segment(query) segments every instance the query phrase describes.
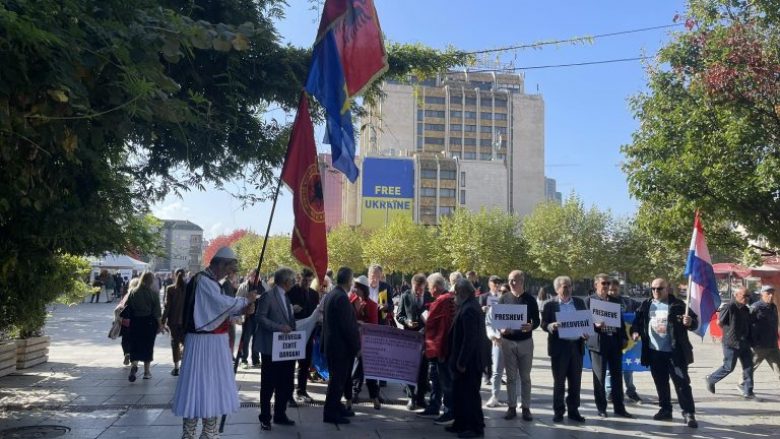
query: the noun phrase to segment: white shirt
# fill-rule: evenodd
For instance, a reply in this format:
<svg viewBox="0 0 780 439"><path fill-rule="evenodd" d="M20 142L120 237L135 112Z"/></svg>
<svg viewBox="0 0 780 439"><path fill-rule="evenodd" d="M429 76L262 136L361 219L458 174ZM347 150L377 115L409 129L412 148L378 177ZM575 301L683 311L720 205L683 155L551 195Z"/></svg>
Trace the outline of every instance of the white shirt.
<svg viewBox="0 0 780 439"><path fill-rule="evenodd" d="M375 287L377 288L371 287L369 287L369 298L376 303L380 302L379 301L379 286Z"/></svg>

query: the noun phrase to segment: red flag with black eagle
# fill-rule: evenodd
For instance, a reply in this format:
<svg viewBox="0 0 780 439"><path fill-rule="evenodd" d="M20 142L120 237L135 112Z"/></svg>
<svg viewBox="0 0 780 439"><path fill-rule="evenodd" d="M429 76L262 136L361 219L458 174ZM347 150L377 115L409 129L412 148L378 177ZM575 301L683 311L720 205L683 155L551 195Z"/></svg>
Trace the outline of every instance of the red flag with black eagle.
<svg viewBox="0 0 780 439"><path fill-rule="evenodd" d="M324 279L328 263L326 231L323 193L314 138L314 130L310 115L306 93L302 92L293 126L280 179L289 187L293 194L293 208L295 219L291 249L292 253L300 263L312 269L320 280Z"/></svg>

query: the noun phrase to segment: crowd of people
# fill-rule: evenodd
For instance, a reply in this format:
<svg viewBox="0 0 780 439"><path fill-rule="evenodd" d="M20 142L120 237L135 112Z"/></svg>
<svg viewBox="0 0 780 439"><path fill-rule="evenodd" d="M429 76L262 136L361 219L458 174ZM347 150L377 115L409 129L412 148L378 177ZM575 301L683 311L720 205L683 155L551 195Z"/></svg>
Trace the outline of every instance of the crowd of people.
<svg viewBox="0 0 780 439"><path fill-rule="evenodd" d="M381 410L384 399L381 389L386 383L364 377L359 329L361 324L387 325L422 333L421 364L415 385L404 386L408 409L462 438L483 437L485 426L480 389L483 380L492 389L485 406L492 408L506 405L504 419L532 421L534 349L533 331L540 327L546 334L553 381L553 422L587 422L580 412L583 356L590 355L594 400L599 417L635 418L626 408L626 401L640 402L631 371L623 371L623 353L629 343L641 341L641 364L649 368L657 391L659 409L652 419L665 422L673 418L670 379L673 384L686 426L698 428L688 368L694 361L688 334L699 326L699 316L672 293L666 280L659 278L651 281L651 296L640 301L621 295L620 283L606 274L595 274L592 295L574 298L571 278L559 275L552 284L556 295L532 294L526 290L525 274L517 269L508 274L506 283L500 276L489 276L486 291L482 293L476 273L451 273L448 280L440 273L414 275L408 288L400 293L385 283L381 266L371 265L366 276L355 276L351 269L343 266L320 283L311 270L278 269L266 283L253 270L238 283L236 255L228 248L221 248L206 269L186 281L184 271L177 271L165 294L162 313L159 296L151 287L153 277L151 272L131 281L130 290L117 307L116 318L121 321L126 364L130 363L129 381L135 381L139 362L144 362L144 378L152 377L148 368L156 335L169 330L177 385L173 401L173 413L183 418L183 438L194 438L199 418L203 424L201 438L218 437L217 417L237 411L239 405L232 361L261 368L260 429L296 424L285 414L288 407L314 401L306 390L315 357L326 358L328 375L323 422L347 425L365 384L374 409ZM745 398L753 398L753 370L766 360L780 379L777 309L772 300L774 287L763 286L760 300L750 306L747 289L740 289L718 317L723 330L724 365L707 377L706 388L714 393L716 384L732 371L739 359L743 369L742 393ZM634 323L613 327L596 320L592 335L570 337L561 333L561 314L590 309L596 300L617 304L624 313L634 313ZM319 321L316 340L308 338L305 357L300 360L272 361L273 334L293 332L312 319ZM528 319L517 329L496 329L489 309L495 305L525 305ZM236 359L231 327L243 325ZM499 397L505 373L506 399Z"/></svg>

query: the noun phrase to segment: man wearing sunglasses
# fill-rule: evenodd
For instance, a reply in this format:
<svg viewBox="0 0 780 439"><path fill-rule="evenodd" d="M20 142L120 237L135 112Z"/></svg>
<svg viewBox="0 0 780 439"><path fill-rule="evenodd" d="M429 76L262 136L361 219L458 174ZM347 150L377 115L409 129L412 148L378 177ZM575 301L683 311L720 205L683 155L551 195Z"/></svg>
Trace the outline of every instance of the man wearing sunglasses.
<svg viewBox="0 0 780 439"><path fill-rule="evenodd" d="M688 366L693 363L693 349L688 337L687 331L694 331L698 326L698 316L681 300L670 294L666 280L658 278L651 282L652 297L642 302L636 314L631 330L633 340L642 339L641 364L649 367L658 393L660 410L654 415L653 420L672 420L672 409L669 379L673 381L686 425L691 428L697 428L698 424L695 418L695 408L688 370Z"/></svg>

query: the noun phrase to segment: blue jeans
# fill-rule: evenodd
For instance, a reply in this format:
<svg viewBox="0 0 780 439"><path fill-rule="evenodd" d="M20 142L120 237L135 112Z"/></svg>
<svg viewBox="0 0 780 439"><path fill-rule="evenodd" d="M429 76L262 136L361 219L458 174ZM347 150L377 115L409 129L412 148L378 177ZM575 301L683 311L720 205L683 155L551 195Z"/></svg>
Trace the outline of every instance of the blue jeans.
<svg viewBox="0 0 780 439"><path fill-rule="evenodd" d="M438 361L436 358L429 361L430 367L430 376L432 387L429 403L429 410L434 411L438 411L442 406L443 400L443 413L446 414L450 413L453 407L452 402L453 393L452 392L452 377L447 363Z"/></svg>
<svg viewBox="0 0 780 439"><path fill-rule="evenodd" d="M498 399L500 393L502 376L504 371L504 364L501 346L493 345L491 350L492 368L492 390L491 397Z"/></svg>
<svg viewBox="0 0 780 439"><path fill-rule="evenodd" d="M632 393L636 393L636 388L633 381L633 371L623 371L623 377L625 385L625 390L627 394ZM611 391L610 371L608 368L605 380L605 392L608 396Z"/></svg>
<svg viewBox="0 0 780 439"><path fill-rule="evenodd" d="M708 383L715 384L730 374L734 369L738 360L741 364L743 371L743 390L746 395L753 393L753 361L751 347L745 347L738 349L731 348L723 345L723 365L714 372L708 378Z"/></svg>

